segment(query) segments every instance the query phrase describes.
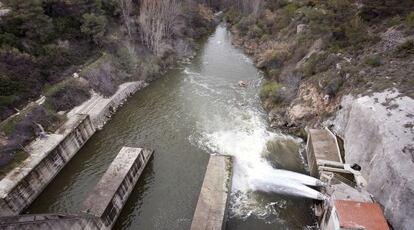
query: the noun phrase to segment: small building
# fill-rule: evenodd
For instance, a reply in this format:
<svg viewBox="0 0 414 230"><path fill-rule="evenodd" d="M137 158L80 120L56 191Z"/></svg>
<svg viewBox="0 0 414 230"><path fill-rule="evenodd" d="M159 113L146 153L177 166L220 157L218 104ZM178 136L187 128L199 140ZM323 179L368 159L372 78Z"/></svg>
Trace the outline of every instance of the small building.
<svg viewBox="0 0 414 230"><path fill-rule="evenodd" d="M386 219L380 206L365 188L367 183L359 171L360 167L356 165L351 165L344 162L338 142L337 137L328 129L308 129L307 153L307 157L309 168L311 175L326 183L326 187L321 189L321 192L330 197L329 200L315 203L315 211L321 230L347 230L352 229L387 230L389 229Z"/></svg>

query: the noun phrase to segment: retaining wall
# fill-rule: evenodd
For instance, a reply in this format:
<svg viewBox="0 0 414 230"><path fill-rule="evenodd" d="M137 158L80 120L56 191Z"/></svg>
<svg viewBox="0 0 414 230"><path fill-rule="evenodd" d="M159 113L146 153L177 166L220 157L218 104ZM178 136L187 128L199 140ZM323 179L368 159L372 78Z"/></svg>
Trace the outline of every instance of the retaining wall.
<svg viewBox="0 0 414 230"><path fill-rule="evenodd" d="M17 215L30 205L30 204L43 190L64 166L93 134L95 130L90 120L88 115L76 115L71 117L57 133L49 135L45 138L33 142L28 148L30 151L30 156L24 162L9 173L0 182L0 216L8 216Z"/></svg>
<svg viewBox="0 0 414 230"><path fill-rule="evenodd" d="M17 215L27 208L64 166L77 152L95 132L96 130L101 128L109 120L111 116L116 110L126 99L140 89L148 85L144 82L129 82L121 85L115 94L108 99L96 94L90 99L81 105L75 108L68 113L68 121L53 134L49 134L44 138L35 140L27 148L30 155L27 159L4 177L0 182L0 216L10 216Z"/></svg>

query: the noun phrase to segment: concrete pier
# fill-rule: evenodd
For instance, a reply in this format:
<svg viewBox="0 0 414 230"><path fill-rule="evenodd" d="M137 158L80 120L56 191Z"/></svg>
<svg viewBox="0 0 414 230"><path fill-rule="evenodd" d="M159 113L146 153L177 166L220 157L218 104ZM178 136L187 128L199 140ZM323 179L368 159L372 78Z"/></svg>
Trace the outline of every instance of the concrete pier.
<svg viewBox="0 0 414 230"><path fill-rule="evenodd" d="M191 226L191 230L215 230L224 229L226 220L228 197L231 190L232 168L232 159L230 156L216 155L211 155L209 161L203 183Z"/></svg>
<svg viewBox="0 0 414 230"><path fill-rule="evenodd" d="M54 134L49 135L45 138L39 139L31 144L28 148L30 151L30 156L18 166L5 176L0 182L0 216L10 216L17 215L30 205L31 203L42 191L93 134L95 130L90 120L88 115L77 114L73 116Z"/></svg>
<svg viewBox="0 0 414 230"><path fill-rule="evenodd" d="M84 206L81 214L36 214L0 217L0 229L15 230L43 230L48 229L53 230L60 229L64 230L69 229L102 230L111 229L127 200L142 172L153 154L153 151L136 148L123 147L117 156L96 186L90 193L83 205Z"/></svg>
<svg viewBox="0 0 414 230"><path fill-rule="evenodd" d="M146 165L153 153L153 151L136 148L123 147L117 156L89 196L85 201L83 205L83 212L91 215L99 219L102 223L102 229L111 229L121 211L136 183Z"/></svg>

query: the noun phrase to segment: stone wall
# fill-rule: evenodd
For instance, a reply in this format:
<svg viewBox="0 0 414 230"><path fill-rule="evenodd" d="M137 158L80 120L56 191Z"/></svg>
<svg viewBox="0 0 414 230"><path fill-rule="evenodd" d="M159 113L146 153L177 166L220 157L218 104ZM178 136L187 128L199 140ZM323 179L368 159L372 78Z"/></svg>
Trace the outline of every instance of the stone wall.
<svg viewBox="0 0 414 230"><path fill-rule="evenodd" d="M412 169L414 168L414 102L412 98L399 96L398 90L390 90L380 93L375 93L371 96L367 96L356 98L349 96L345 97L342 102L342 108L337 114L335 120L327 122L327 125L332 125L337 134L344 138L345 157L346 163L356 163L362 166L362 173L368 183L368 190L383 207L386 217L395 229L412 229L414 222L414 176Z"/></svg>

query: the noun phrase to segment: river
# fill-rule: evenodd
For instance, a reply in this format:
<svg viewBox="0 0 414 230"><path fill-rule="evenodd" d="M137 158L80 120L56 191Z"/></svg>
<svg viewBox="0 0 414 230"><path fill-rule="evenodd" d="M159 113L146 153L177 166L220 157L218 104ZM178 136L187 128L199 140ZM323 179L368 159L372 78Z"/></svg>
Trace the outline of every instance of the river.
<svg viewBox="0 0 414 230"><path fill-rule="evenodd" d="M269 129L265 112L262 108L258 96L262 75L254 66L250 59L240 50L231 45L231 35L224 26L218 26L216 30L202 46L198 54L191 62L172 69L165 75L131 97L104 128L93 136L28 209L27 213L43 213L47 212L76 213L80 209L82 202L103 174L122 146L151 148L155 150L155 156L144 171L113 229L189 229L204 176L209 154L218 153L233 155L235 160L232 192L230 200L227 229L311 229L314 225L310 199L281 195L261 189L259 181L268 179L262 167L285 169L304 173L304 161L300 153L300 141ZM243 88L237 85L240 80L247 82L247 87Z"/></svg>

